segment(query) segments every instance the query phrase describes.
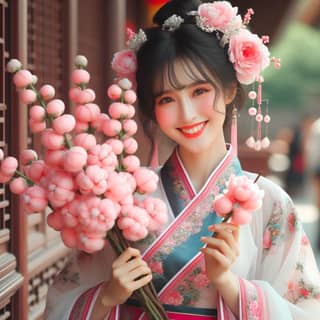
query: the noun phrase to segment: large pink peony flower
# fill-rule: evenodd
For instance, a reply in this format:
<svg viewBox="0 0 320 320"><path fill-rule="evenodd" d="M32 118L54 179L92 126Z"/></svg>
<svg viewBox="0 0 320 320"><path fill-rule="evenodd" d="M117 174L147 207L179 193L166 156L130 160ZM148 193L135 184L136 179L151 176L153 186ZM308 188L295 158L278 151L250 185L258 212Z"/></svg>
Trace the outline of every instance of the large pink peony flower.
<svg viewBox="0 0 320 320"><path fill-rule="evenodd" d="M137 66L136 56L133 50L123 50L114 54L114 56L111 65L113 70L120 76L121 76L131 75L136 72Z"/></svg>
<svg viewBox="0 0 320 320"><path fill-rule="evenodd" d="M269 65L270 61L269 56L270 54L268 48L264 45L262 41L257 35L252 33L246 29L242 29L230 38L229 49L229 59L233 64L236 71L239 82L246 85L254 82L261 72Z"/></svg>
<svg viewBox="0 0 320 320"><path fill-rule="evenodd" d="M198 13L201 19L205 26L212 28L214 30L218 30L223 32L226 30L227 26L231 21L237 15L238 9L237 7L233 7L229 2L225 1L216 1L212 3L205 3L199 6Z"/></svg>

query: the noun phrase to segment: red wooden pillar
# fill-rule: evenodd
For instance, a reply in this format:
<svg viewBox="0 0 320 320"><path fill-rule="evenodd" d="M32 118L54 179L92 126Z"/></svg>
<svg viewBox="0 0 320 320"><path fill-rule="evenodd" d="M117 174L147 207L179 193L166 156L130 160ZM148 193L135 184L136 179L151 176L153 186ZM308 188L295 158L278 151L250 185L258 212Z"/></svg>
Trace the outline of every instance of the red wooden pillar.
<svg viewBox="0 0 320 320"><path fill-rule="evenodd" d="M22 209L21 203L15 196L11 196L11 209L12 223L11 227L12 251L17 258L17 264L18 270L24 277L24 281L22 286L17 293L14 299L12 312L13 316L12 319L21 320L28 320L28 279L27 256L27 218ZM12 35L10 52L13 57L18 58L25 66L27 62L27 0L12 0L11 5L12 7L10 20ZM27 148L27 107L20 105L16 94L12 94L11 101L9 119L10 124L8 141L9 143L9 153L14 156L18 156L21 149Z"/></svg>

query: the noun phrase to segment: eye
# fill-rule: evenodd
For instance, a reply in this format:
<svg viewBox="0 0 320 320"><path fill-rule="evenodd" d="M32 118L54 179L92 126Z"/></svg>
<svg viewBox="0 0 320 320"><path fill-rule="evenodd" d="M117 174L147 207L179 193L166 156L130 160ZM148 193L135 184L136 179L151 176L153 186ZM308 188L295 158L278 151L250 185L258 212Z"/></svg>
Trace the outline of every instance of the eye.
<svg viewBox="0 0 320 320"><path fill-rule="evenodd" d="M201 87L200 88L196 88L193 92L194 97L195 96L198 96L203 94L209 91L208 89Z"/></svg>
<svg viewBox="0 0 320 320"><path fill-rule="evenodd" d="M161 98L160 98L157 103L157 104L162 105L167 104L171 102L173 102L173 98L169 97L170 96L166 96Z"/></svg>

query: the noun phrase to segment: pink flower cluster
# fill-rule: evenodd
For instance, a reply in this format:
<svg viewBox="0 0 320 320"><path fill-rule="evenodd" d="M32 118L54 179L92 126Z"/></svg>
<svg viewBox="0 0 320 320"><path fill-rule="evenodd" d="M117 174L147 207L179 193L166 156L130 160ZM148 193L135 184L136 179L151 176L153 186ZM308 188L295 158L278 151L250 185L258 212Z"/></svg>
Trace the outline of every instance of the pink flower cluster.
<svg viewBox="0 0 320 320"><path fill-rule="evenodd" d="M207 32L221 31L223 35L220 42L222 46L229 44L228 54L230 62L233 63L239 82L246 85L255 81L260 74L270 63L270 54L268 49L265 45L265 36L260 38L246 29L246 25L250 22L251 16L254 12L250 8L242 21L241 15L238 15L238 8L233 6L227 1L216 1L214 2L201 4L198 9L198 24L200 28Z"/></svg>
<svg viewBox="0 0 320 320"><path fill-rule="evenodd" d="M227 188L224 193L216 196L213 202L213 209L218 216L225 217L229 217L231 214L231 222L237 225L248 224L251 220L251 212L259 209L262 205L262 201L264 194L263 190L259 189L258 185L252 181L246 176L238 176L232 175L227 183Z"/></svg>
<svg viewBox="0 0 320 320"><path fill-rule="evenodd" d="M123 79L117 84L111 85L106 93L112 101L108 114L102 112L98 105L94 103L95 92L87 86L91 76L85 68L87 61L85 57L79 55L76 59L77 68L72 72L72 80L75 86L70 90L70 98L75 103L74 114L64 114L65 106L62 100L53 99L55 93L53 86L45 85L38 91L34 88L33 75L27 70L21 69L21 64L16 60L9 62L8 69L14 74L13 79L22 101L30 106L29 112L30 118L29 123L32 133L40 133L40 140L44 150L41 161L36 152L30 149L23 151L20 156L21 171L17 171L18 161L12 157L5 157L0 149L0 183L10 183L11 192L21 195L22 202L27 213L42 212L48 205L52 210L47 219L48 224L56 230L60 231L62 240L68 247L76 248L90 253L102 249L108 232L116 225L122 230L123 235L127 240L136 241L146 237L149 231L160 229L167 221L167 209L164 203L159 199L149 196L157 187L158 177L153 171L141 166L139 158L134 154L138 147L137 141L132 137L137 131L137 125L133 118L135 111L133 104L137 98L129 80ZM137 197L137 193L146 195Z"/></svg>

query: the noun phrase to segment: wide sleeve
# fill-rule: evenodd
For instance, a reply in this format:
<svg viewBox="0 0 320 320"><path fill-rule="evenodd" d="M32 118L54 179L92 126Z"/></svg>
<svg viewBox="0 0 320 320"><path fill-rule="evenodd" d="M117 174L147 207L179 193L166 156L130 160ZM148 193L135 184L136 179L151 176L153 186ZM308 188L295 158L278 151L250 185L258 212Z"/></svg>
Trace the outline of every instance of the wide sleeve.
<svg viewBox="0 0 320 320"><path fill-rule="evenodd" d="M101 283L110 277L111 267L114 256L112 249L108 246L103 250L94 254L87 254L79 251L75 251L70 255L70 259L65 267L56 277L54 283L50 286L47 297L45 315L45 319L50 320L57 320L90 319L91 312L100 288Z"/></svg>
<svg viewBox="0 0 320 320"><path fill-rule="evenodd" d="M240 292L241 320L254 319L313 320L319 319L320 309L320 280L318 268L308 239L304 231L296 209L290 197L279 187L264 178L261 187L266 191L262 213L254 218L253 227L255 239L258 250L256 264L253 268L252 278L246 279L240 279Z"/></svg>

